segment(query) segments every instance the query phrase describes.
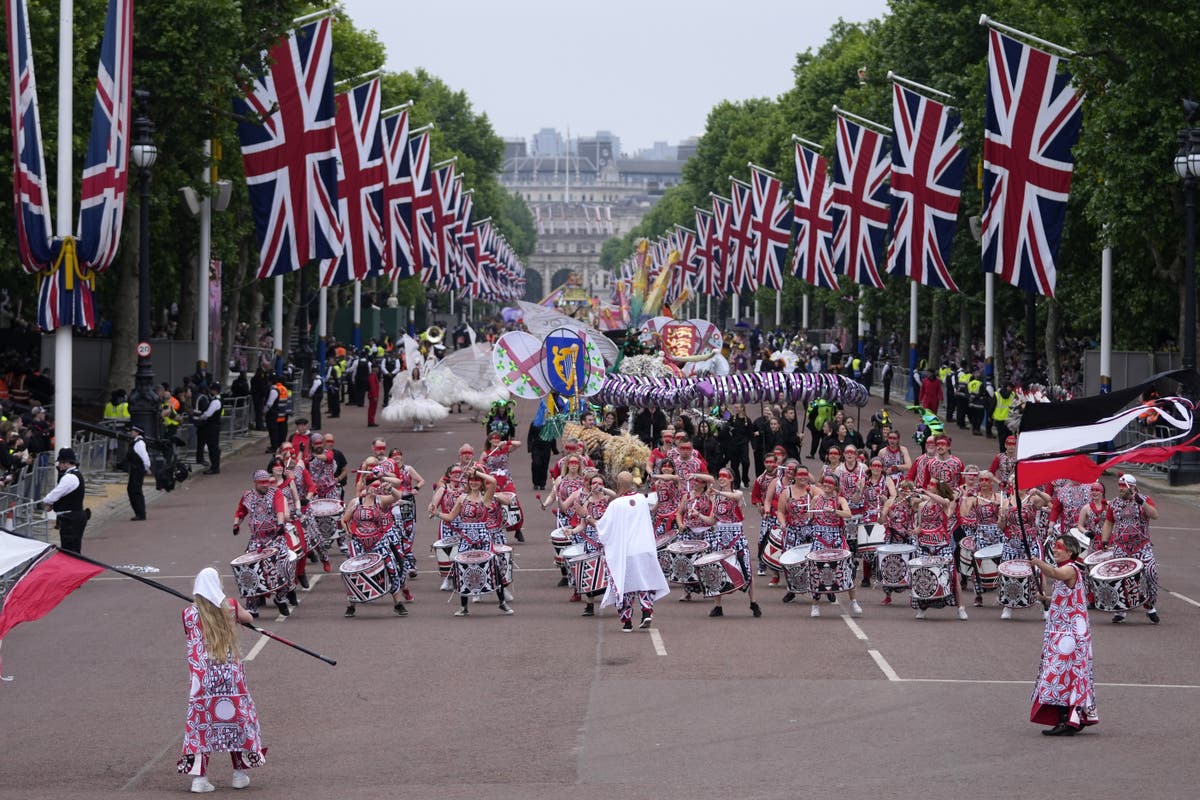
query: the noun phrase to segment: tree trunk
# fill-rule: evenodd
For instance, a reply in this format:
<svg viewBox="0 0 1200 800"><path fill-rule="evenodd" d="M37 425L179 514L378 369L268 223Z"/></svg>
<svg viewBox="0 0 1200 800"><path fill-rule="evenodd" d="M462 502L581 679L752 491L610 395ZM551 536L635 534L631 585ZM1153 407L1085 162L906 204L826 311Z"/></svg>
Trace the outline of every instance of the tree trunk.
<svg viewBox="0 0 1200 800"><path fill-rule="evenodd" d="M245 236L239 244L237 262L234 274L230 280L227 272L222 271L222 298L227 307L225 314L225 329L222 347L222 359L223 371L229 368L237 332L241 322L242 290L249 268L250 248L250 236ZM214 369L214 375L218 374Z"/></svg>
<svg viewBox="0 0 1200 800"><path fill-rule="evenodd" d="M930 319L930 338L928 352L928 368L935 371L942 360L941 346L942 330L942 322L941 318L944 296L944 292L934 292L932 296Z"/></svg>
<svg viewBox="0 0 1200 800"><path fill-rule="evenodd" d="M116 261L116 276L118 287L113 312L112 343L107 381L107 394L121 388L131 393L136 365L136 346L138 339L138 280L139 238L136 232L136 222L129 226L135 233L125 236ZM136 214L129 214L126 219L137 219Z"/></svg>
<svg viewBox="0 0 1200 800"><path fill-rule="evenodd" d="M972 353L971 320L970 309L965 297L960 295L958 299L959 303L959 339L958 343L959 363L965 365L965 369L974 372L975 360Z"/></svg>
<svg viewBox="0 0 1200 800"><path fill-rule="evenodd" d="M281 353L285 362L291 360L291 349L292 333L295 328L297 315L300 307L303 271L297 271L285 277L285 309L282 335L283 341L275 345ZM290 279L291 285L286 284Z"/></svg>
<svg viewBox="0 0 1200 800"><path fill-rule="evenodd" d="M272 282L261 280L254 280L250 287L251 291L250 310L247 320L249 331L247 345L257 348L264 304L263 287Z"/></svg>
<svg viewBox="0 0 1200 800"><path fill-rule="evenodd" d="M1060 368L1058 344L1059 339L1060 307L1056 299L1049 297L1046 299L1047 317L1044 340L1046 361L1048 387L1059 386Z"/></svg>
<svg viewBox="0 0 1200 800"><path fill-rule="evenodd" d="M197 337L196 323L197 315L197 286L196 257L188 257L183 260L180 273L179 318L178 326L174 338L178 339L195 341Z"/></svg>

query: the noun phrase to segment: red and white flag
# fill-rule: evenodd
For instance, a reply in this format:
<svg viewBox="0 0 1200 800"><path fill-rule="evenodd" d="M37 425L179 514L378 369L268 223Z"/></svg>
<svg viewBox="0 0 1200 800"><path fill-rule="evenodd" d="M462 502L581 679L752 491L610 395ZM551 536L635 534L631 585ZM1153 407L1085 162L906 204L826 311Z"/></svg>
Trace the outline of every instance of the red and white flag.
<svg viewBox="0 0 1200 800"><path fill-rule="evenodd" d="M735 293L747 289L752 291L756 288L752 283L754 275L755 234L752 225L753 205L751 185L735 179L731 183L731 207L726 244L727 261L726 276L730 290Z"/></svg>
<svg viewBox="0 0 1200 800"><path fill-rule="evenodd" d="M783 267L791 237L793 214L789 198L783 193L780 181L762 169L751 166L753 207L752 228L755 234L755 245L753 249L752 268L748 273L752 290L764 287L775 289L782 288Z"/></svg>
<svg viewBox="0 0 1200 800"><path fill-rule="evenodd" d="M831 245L833 226L831 213L833 197L832 185L828 179L827 162L821 155L797 141L795 145L795 175L793 209L795 228L795 242L792 269L794 275L815 286L837 290L838 285L833 263Z"/></svg>
<svg viewBox="0 0 1200 800"><path fill-rule="evenodd" d="M849 276L853 282L878 288L883 287L880 271L885 254L884 243L889 221L889 194L887 182L891 167L884 134L837 115L837 146L833 177L833 259L839 273Z"/></svg>

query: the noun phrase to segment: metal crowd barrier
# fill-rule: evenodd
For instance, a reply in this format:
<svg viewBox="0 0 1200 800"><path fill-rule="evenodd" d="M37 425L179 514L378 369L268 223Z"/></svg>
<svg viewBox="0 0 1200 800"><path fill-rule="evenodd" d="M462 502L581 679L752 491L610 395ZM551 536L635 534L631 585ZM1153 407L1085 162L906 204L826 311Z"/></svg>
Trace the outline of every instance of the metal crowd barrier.
<svg viewBox="0 0 1200 800"><path fill-rule="evenodd" d="M50 532L53 528L53 521L47 517L39 502L10 502L11 495L4 494L0 499L3 504L0 508L0 516L6 528L19 534L44 541L49 541Z"/></svg>

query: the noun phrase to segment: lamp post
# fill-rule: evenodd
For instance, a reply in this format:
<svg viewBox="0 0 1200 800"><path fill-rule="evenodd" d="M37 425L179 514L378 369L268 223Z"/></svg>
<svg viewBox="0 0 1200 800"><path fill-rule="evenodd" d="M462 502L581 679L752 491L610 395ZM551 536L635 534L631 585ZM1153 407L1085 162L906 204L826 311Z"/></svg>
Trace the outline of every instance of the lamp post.
<svg viewBox="0 0 1200 800"><path fill-rule="evenodd" d="M130 415L132 424L143 429L148 440L153 440L159 437L160 404L154 388L154 373L150 356L151 314L149 220L149 186L150 172L157 158L157 149L151 137L154 127L143 110L149 98L149 92L139 90L134 93L140 107L133 124L134 138L130 152L131 161L137 167L140 204L139 213L138 361L133 392L130 398Z"/></svg>
<svg viewBox="0 0 1200 800"><path fill-rule="evenodd" d="M1197 184L1200 180L1200 128L1190 127L1179 131L1178 138L1180 148L1174 159L1174 167L1183 184L1185 203L1185 269L1184 282L1185 292L1182 353L1182 368L1187 369L1196 369L1196 313L1195 238L1195 196ZM1188 115L1189 126L1196 122L1196 108L1191 108Z"/></svg>

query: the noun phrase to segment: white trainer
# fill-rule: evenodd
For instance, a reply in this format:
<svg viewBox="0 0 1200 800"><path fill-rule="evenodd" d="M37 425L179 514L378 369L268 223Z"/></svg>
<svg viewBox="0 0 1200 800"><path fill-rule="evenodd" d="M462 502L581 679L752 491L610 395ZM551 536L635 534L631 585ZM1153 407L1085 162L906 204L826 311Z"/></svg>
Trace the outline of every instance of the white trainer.
<svg viewBox="0 0 1200 800"><path fill-rule="evenodd" d="M191 793L206 793L215 791L215 786L204 776L194 777L190 789Z"/></svg>
<svg viewBox="0 0 1200 800"><path fill-rule="evenodd" d="M250 784L250 779L247 773L241 770L234 770L232 774L231 783L232 788L237 789L245 788Z"/></svg>
<svg viewBox="0 0 1200 800"><path fill-rule="evenodd" d="M851 615L857 617L862 615L862 609L860 605L856 599L851 601L850 609Z"/></svg>
<svg viewBox="0 0 1200 800"><path fill-rule="evenodd" d="M1011 608L1007 606L1002 609L1001 618L1003 620L1010 620L1012 617L1012 612Z"/></svg>
<svg viewBox="0 0 1200 800"><path fill-rule="evenodd" d="M810 617L815 618L820 617L820 610L819 606L814 604L811 608Z"/></svg>
<svg viewBox="0 0 1200 800"><path fill-rule="evenodd" d="M441 591L451 591L452 589L451 583L449 577L443 579L440 588Z"/></svg>
<svg viewBox="0 0 1200 800"><path fill-rule="evenodd" d="M964 621L968 619L968 615L965 607L959 606L957 612L959 619Z"/></svg>
<svg viewBox="0 0 1200 800"><path fill-rule="evenodd" d="M926 618L926 613L924 609L918 609L915 615L915 619L922 620Z"/></svg>

